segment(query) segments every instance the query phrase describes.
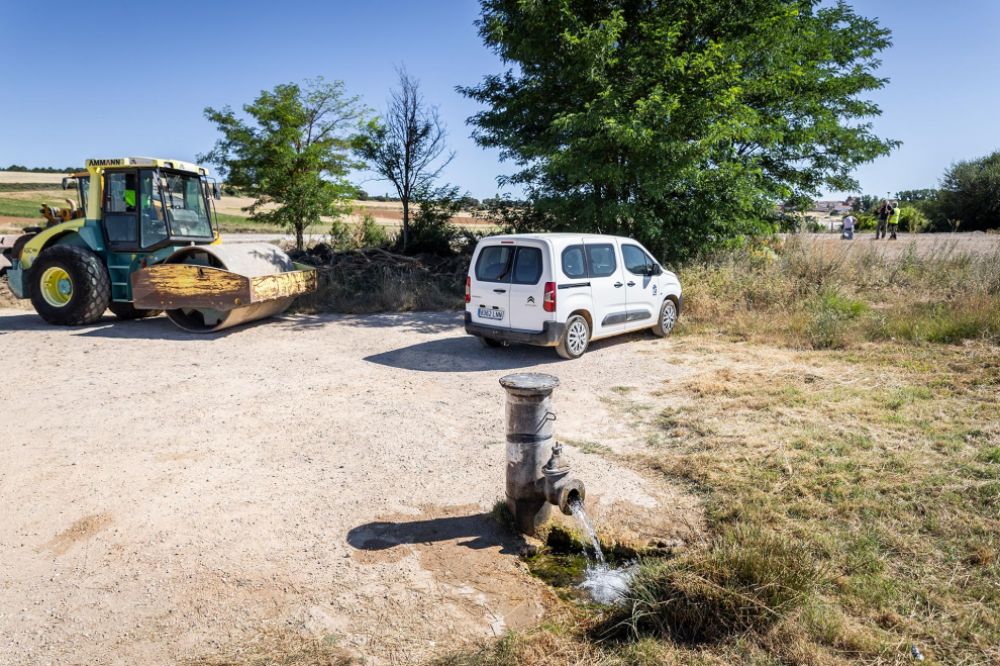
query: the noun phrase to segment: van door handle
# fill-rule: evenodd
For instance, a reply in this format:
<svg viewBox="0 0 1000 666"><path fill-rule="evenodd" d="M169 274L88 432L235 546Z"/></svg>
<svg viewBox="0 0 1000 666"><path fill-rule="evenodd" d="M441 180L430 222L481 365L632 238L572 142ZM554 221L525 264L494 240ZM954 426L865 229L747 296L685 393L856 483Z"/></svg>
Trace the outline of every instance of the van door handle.
<svg viewBox="0 0 1000 666"><path fill-rule="evenodd" d="M615 282L613 286L616 288L619 288L623 286L623 283L619 282Z"/></svg>
<svg viewBox="0 0 1000 666"><path fill-rule="evenodd" d="M503 294L501 293L506 293L507 290L505 289L493 289L494 293Z"/></svg>
<svg viewBox="0 0 1000 666"><path fill-rule="evenodd" d="M627 284L627 286L632 287L636 286L636 283L633 281L629 281Z"/></svg>

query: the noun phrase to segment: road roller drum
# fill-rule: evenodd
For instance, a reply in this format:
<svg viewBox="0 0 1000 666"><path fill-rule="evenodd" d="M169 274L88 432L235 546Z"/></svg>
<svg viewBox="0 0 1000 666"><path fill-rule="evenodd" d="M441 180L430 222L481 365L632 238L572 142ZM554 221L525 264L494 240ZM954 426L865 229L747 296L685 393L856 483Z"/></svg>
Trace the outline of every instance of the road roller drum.
<svg viewBox="0 0 1000 666"><path fill-rule="evenodd" d="M177 326L192 332L215 332L240 324L276 315L286 310L297 296L315 290L317 282L316 271L309 267L294 264L284 251L271 244L232 244L228 245L196 245L178 250L161 263L133 273L131 278L133 298L136 308L163 309Z"/></svg>

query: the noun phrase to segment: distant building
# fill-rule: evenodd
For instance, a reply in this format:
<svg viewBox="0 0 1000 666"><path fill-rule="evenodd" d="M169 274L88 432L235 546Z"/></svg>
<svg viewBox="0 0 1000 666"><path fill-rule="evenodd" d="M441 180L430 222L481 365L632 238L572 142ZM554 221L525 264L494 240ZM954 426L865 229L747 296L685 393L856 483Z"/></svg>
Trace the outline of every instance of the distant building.
<svg viewBox="0 0 1000 666"><path fill-rule="evenodd" d="M809 212L828 215L832 215L845 214L853 209L853 205L855 201L855 197L849 197L845 200L841 201L834 201L830 200L824 201L814 201L812 208Z"/></svg>

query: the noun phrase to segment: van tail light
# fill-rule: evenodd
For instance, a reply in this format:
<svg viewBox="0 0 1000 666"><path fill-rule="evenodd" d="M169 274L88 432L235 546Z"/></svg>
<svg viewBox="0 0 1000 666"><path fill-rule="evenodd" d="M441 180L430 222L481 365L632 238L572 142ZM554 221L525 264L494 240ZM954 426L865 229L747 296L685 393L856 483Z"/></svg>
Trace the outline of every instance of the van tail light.
<svg viewBox="0 0 1000 666"><path fill-rule="evenodd" d="M544 288L543 309L547 312L556 312L556 282L546 282Z"/></svg>
<svg viewBox="0 0 1000 666"><path fill-rule="evenodd" d="M465 302L470 304L471 300L471 276L467 276L465 287Z"/></svg>

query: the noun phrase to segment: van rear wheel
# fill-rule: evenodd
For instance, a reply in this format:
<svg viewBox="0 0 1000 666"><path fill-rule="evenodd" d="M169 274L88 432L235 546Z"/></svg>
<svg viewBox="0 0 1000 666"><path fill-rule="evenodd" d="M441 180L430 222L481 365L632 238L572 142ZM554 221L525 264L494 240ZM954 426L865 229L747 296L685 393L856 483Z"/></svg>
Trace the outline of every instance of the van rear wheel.
<svg viewBox="0 0 1000 666"><path fill-rule="evenodd" d="M568 319L563 336L555 350L562 358L571 360L578 358L583 355L589 346L591 331L585 318L579 315L573 315Z"/></svg>

